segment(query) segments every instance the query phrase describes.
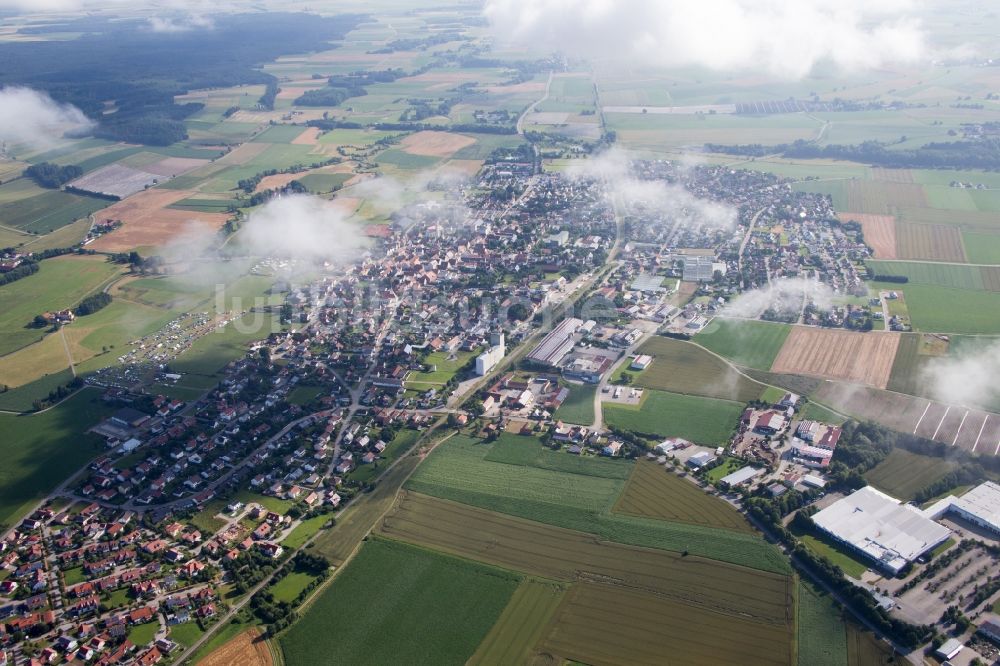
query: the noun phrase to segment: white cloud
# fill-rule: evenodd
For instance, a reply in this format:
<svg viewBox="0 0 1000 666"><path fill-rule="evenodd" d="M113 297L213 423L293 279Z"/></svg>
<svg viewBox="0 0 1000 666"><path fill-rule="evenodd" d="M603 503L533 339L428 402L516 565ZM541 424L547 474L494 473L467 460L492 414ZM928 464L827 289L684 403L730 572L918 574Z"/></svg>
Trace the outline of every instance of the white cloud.
<svg viewBox="0 0 1000 666"><path fill-rule="evenodd" d="M931 360L922 372L923 383L930 388L933 396L943 402L968 406L988 406L1000 400L1000 384L996 381L1000 373L1000 343L994 343L977 352L953 357L943 357Z"/></svg>
<svg viewBox="0 0 1000 666"><path fill-rule="evenodd" d="M209 17L196 13L192 13L183 16L161 17L155 16L148 19L148 23L151 30L158 33L174 33L187 32L195 30L210 30L214 28L214 21Z"/></svg>
<svg viewBox="0 0 1000 666"><path fill-rule="evenodd" d="M46 93L23 87L8 87L0 89L0 141L20 145L25 145L33 149L44 149L58 144L66 133L81 134L91 130L94 124L75 106L57 103Z"/></svg>
<svg viewBox="0 0 1000 666"><path fill-rule="evenodd" d="M828 285L803 278L778 278L765 287L744 292L727 305L723 314L734 317L756 319L769 309L779 312L800 312L804 306L811 303L821 310L828 310L832 307L833 293Z"/></svg>
<svg viewBox="0 0 1000 666"><path fill-rule="evenodd" d="M831 63L845 72L877 67L891 62L917 62L925 53L924 35L915 14L915 0L691 0L486 0L484 12L498 41L539 45L575 56L626 60L630 63L663 66L701 66L720 71L764 71L788 79L803 78L818 64Z"/></svg>
<svg viewBox="0 0 1000 666"><path fill-rule="evenodd" d="M645 180L635 177L629 165L631 157L626 151L616 147L588 159L576 161L566 172L570 178L598 178L604 180L613 194L620 202L654 211L663 218L664 223L677 224L686 227L698 227L731 228L736 225L738 214L735 208L723 203L698 198L680 185L672 184L659 180Z"/></svg>
<svg viewBox="0 0 1000 666"><path fill-rule="evenodd" d="M347 221L343 209L326 200L311 195L292 195L275 198L249 216L238 237L240 243L248 248L250 254L260 256L283 256L312 261L330 260L335 262L348 261L360 256L368 244L359 227Z"/></svg>

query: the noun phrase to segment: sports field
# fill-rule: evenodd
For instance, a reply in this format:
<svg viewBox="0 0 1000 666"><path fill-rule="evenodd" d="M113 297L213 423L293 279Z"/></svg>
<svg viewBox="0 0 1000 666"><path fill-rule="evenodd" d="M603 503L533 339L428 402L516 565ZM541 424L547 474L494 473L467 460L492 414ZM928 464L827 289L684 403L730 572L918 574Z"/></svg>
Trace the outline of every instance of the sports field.
<svg viewBox="0 0 1000 666"><path fill-rule="evenodd" d="M744 402L758 398L764 389L762 385L742 375L723 360L688 342L658 336L650 339L639 348L637 353L654 356L652 364L645 370L638 372L632 371L635 385L650 389Z"/></svg>
<svg viewBox="0 0 1000 666"><path fill-rule="evenodd" d="M675 473L649 461L641 461L636 463L623 492L614 508L615 512L626 514L746 532L753 532L744 517L724 501L710 495L690 481L679 477Z"/></svg>
<svg viewBox="0 0 1000 666"><path fill-rule="evenodd" d="M500 616L520 583L520 575L384 539L368 540L357 556L279 641L288 666L318 664L463 664L469 659Z"/></svg>
<svg viewBox="0 0 1000 666"><path fill-rule="evenodd" d="M101 401L99 392L92 389L85 389L57 406L41 414L18 416L0 413L0 455L5 462L0 468L0 526L9 527L15 524L32 505L106 449L103 438L84 432L113 411Z"/></svg>
<svg viewBox="0 0 1000 666"><path fill-rule="evenodd" d="M725 444L734 430L744 403L651 390L645 390L640 406L627 406L604 403L603 409L606 422L610 425L638 432L651 433L666 437L677 436L700 444L715 445Z"/></svg>
<svg viewBox="0 0 1000 666"><path fill-rule="evenodd" d="M695 342L738 365L763 370L769 369L792 328L786 324L766 322L754 320L737 320L717 317L694 338Z"/></svg>

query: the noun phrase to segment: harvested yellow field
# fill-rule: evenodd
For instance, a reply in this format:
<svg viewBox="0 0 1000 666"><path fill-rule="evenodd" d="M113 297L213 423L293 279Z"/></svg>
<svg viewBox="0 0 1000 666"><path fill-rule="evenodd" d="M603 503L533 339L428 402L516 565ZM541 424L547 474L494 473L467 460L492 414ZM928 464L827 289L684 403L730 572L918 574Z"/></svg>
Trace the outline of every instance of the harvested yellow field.
<svg viewBox="0 0 1000 666"><path fill-rule="evenodd" d="M895 218L890 215L883 215L860 213L842 213L837 216L845 222L854 220L860 223L866 244L873 249L875 259L897 259L897 239Z"/></svg>
<svg viewBox="0 0 1000 666"><path fill-rule="evenodd" d="M883 389L887 386L900 340L900 334L876 332L862 333L839 329L825 329L795 326L792 330L774 361L770 371L778 373L800 374L864 384Z"/></svg>
<svg viewBox="0 0 1000 666"><path fill-rule="evenodd" d="M461 149L475 143L476 139L464 135L446 132L432 131L428 130L414 133L403 139L400 145L404 151L410 154L437 157L449 157Z"/></svg>
<svg viewBox="0 0 1000 666"><path fill-rule="evenodd" d="M274 666L270 651L264 639L256 629L251 629L240 634L217 649L199 662L199 666Z"/></svg>

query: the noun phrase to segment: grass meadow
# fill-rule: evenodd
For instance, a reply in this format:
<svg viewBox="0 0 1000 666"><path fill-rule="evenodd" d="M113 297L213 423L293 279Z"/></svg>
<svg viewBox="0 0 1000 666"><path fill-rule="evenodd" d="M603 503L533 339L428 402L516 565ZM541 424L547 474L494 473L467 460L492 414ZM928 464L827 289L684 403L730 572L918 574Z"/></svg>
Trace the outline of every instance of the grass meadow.
<svg viewBox="0 0 1000 666"><path fill-rule="evenodd" d="M0 468L0 525L8 527L17 523L34 503L38 501L106 449L102 437L84 432L112 412L100 399L99 391L84 389L52 409L40 414L24 415L0 414L0 456L5 462Z"/></svg>
<svg viewBox="0 0 1000 666"><path fill-rule="evenodd" d="M374 539L367 542L356 557L319 596L304 615L279 639L287 666L323 663L356 665L396 663L438 665L466 663L500 616L520 583L520 575L385 539Z"/></svg>
<svg viewBox="0 0 1000 666"><path fill-rule="evenodd" d="M611 512L625 485L624 479L591 475L595 472L606 475L608 471L603 466L581 471L579 465L590 461L555 452L542 463L551 468L557 456L566 456L565 469L578 469L576 473L525 465L497 462L490 460L493 446L465 436L456 436L440 446L420 466L405 486L408 490L538 522L597 535L611 541L680 552L686 550L698 555L768 571L786 571L788 566L771 546L753 535L689 524L616 513Z"/></svg>
<svg viewBox="0 0 1000 666"><path fill-rule="evenodd" d="M768 371L790 331L790 326L785 324L748 320L736 320L717 317L694 338L695 342L738 365Z"/></svg>
<svg viewBox="0 0 1000 666"><path fill-rule="evenodd" d="M605 403L603 407L605 420L610 425L633 431L654 434L665 437L676 436L701 444L712 445L721 445L727 442L736 425L744 405L739 402L650 390L646 390L639 406L616 405Z"/></svg>

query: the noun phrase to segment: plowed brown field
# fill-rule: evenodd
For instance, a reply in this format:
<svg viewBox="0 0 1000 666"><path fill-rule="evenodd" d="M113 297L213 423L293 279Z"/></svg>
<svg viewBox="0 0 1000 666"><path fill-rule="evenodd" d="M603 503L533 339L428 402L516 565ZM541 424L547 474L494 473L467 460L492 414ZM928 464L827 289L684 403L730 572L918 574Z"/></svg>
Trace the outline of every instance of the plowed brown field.
<svg viewBox="0 0 1000 666"><path fill-rule="evenodd" d="M881 215L851 212L838 214L839 218L845 222L853 220L861 223L865 242L874 250L874 257L878 259L895 259L897 255L896 225L894 216L888 215Z"/></svg>
<svg viewBox="0 0 1000 666"><path fill-rule="evenodd" d="M777 373L801 374L865 384L884 389L888 383L900 338L897 333L860 333L839 329L823 329L797 326L792 329L770 370Z"/></svg>

